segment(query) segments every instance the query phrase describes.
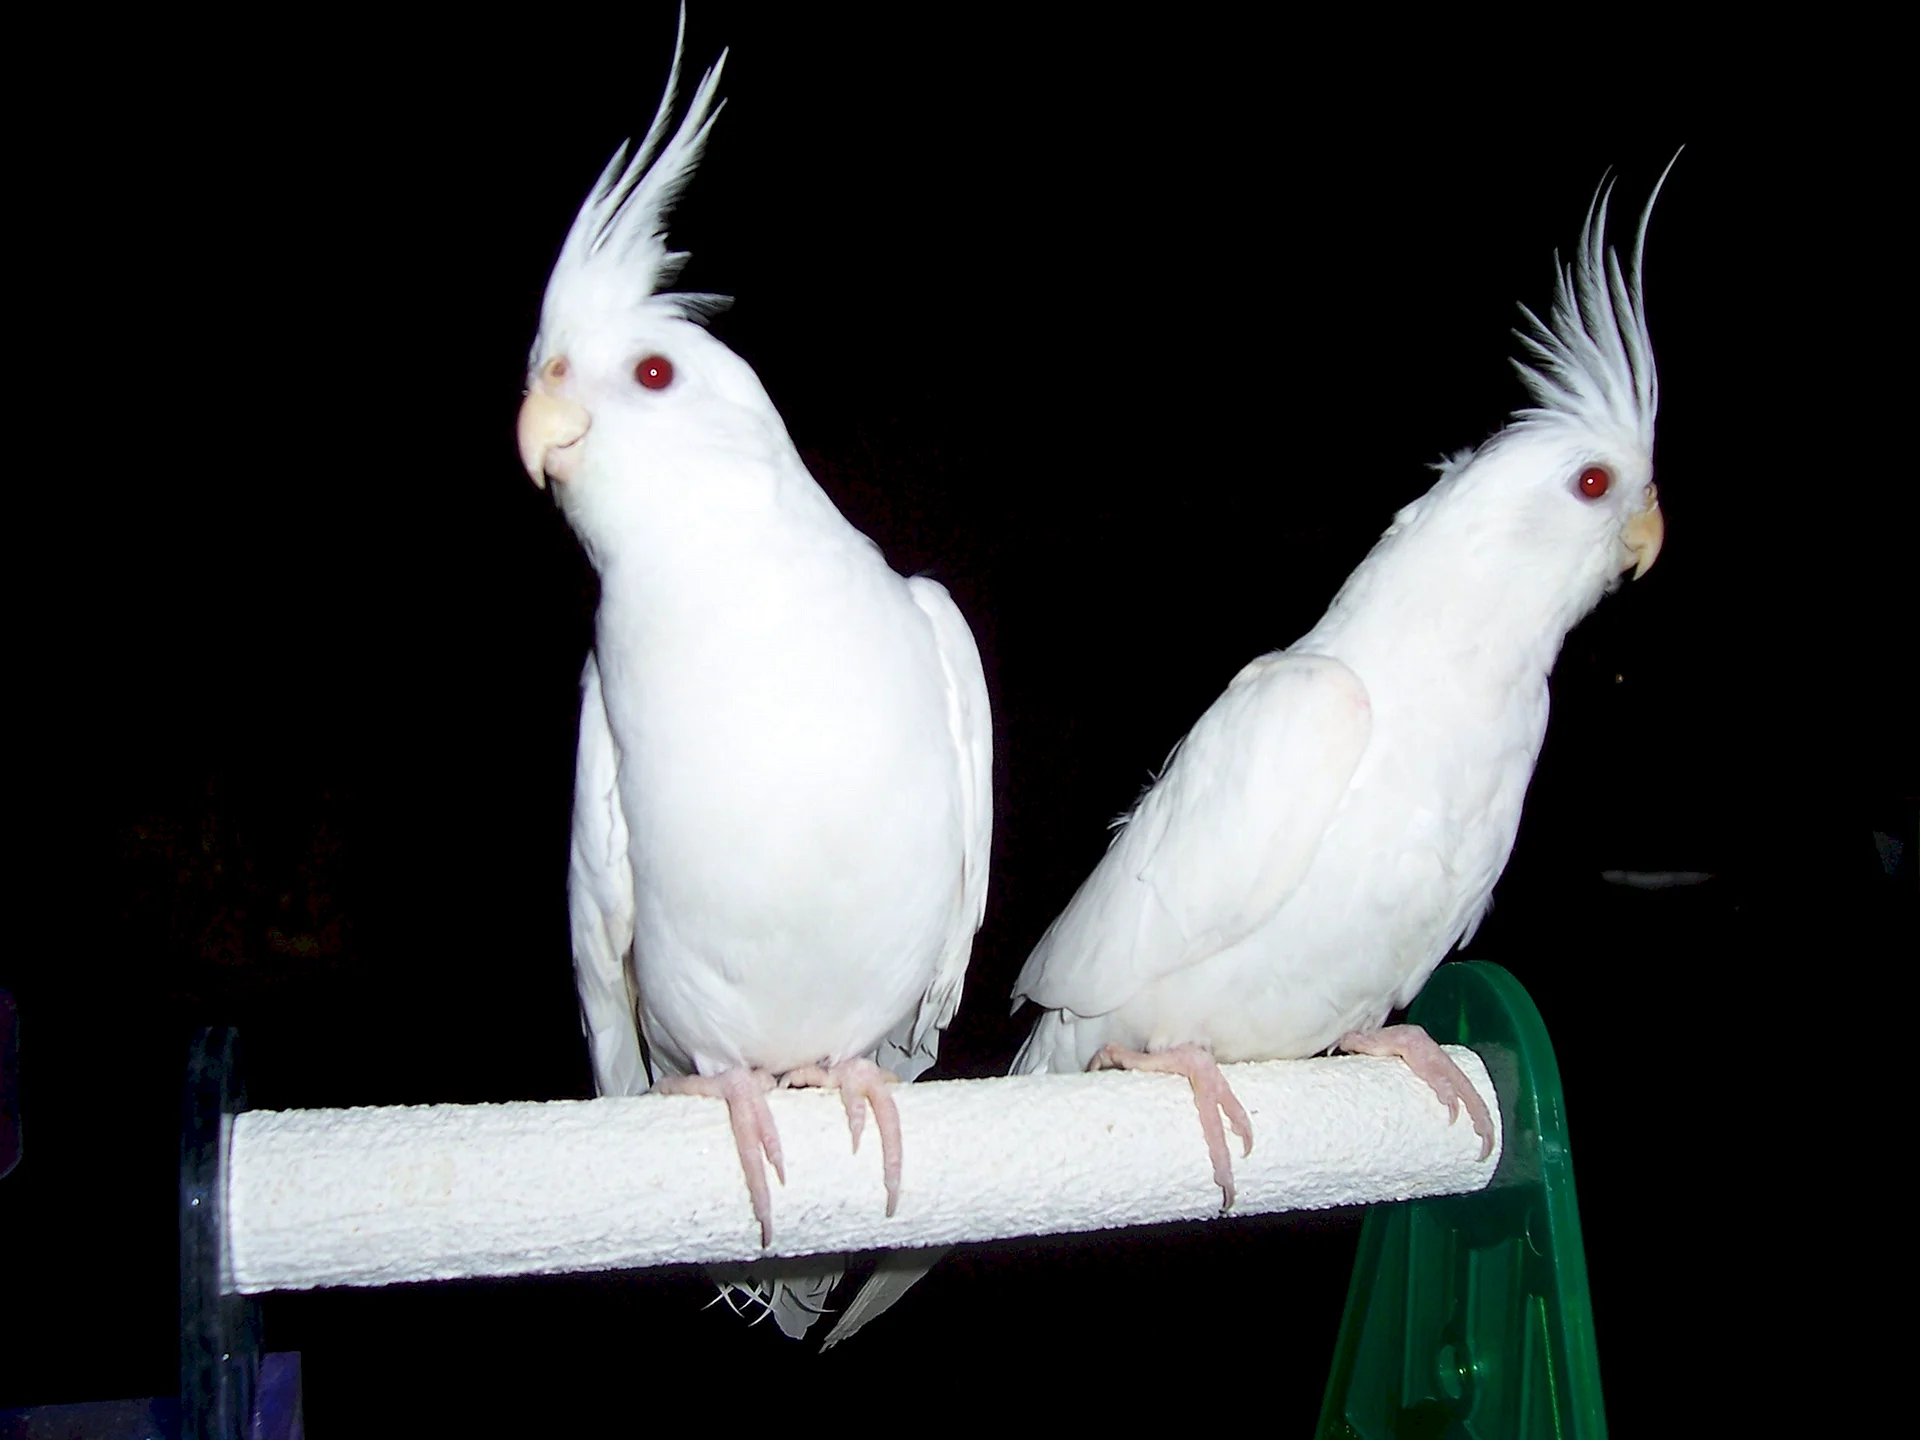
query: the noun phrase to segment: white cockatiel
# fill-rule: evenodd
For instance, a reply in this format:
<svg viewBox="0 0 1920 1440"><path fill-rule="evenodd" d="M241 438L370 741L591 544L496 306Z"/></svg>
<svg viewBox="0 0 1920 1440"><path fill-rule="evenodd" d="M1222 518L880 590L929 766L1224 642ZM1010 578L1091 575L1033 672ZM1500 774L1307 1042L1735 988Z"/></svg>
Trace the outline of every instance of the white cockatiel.
<svg viewBox="0 0 1920 1440"><path fill-rule="evenodd" d="M665 216L694 168L714 120L721 60L703 77L679 126L670 126L681 56L678 42L665 96L638 151L614 155L572 225L548 283L519 426L520 455L536 485L547 481L601 578L594 644L583 675L569 892L575 967L596 1082L602 1095L658 1090L724 1097L763 1245L774 1228L766 1163L785 1179L780 1145L764 1096L778 1082L838 1086L857 1145L868 1103L881 1131L888 1214L897 1202L901 1163L897 1113L885 1085L926 1068L958 1003L973 937L983 917L991 825L990 724L984 676L970 629L944 589L927 578L902 579L818 488L753 370L698 323L717 297L662 293L685 259L665 245ZM760 1290L791 1333L810 1319L832 1276L797 1296L783 1281Z"/></svg>
<svg viewBox="0 0 1920 1440"><path fill-rule="evenodd" d="M1446 953L1472 936L1508 858L1548 718L1548 677L1566 633L1627 573L1644 574L1664 536L1651 465L1658 388L1638 278L1650 199L1625 272L1605 242L1607 190L1591 206L1576 261L1561 272L1547 323L1528 311L1520 373L1534 403L1484 445L1451 458L1428 493L1402 510L1317 624L1292 646L1248 663L1193 727L1019 974L1014 997L1044 1006L1015 1064L1016 1073L1120 1066L1181 1073L1191 1080L1224 1205L1233 1203L1232 1171L1221 1115L1250 1149L1252 1128L1216 1062L1298 1058L1335 1048L1403 1056L1455 1115L1464 1103L1487 1148L1493 1131L1480 1099L1440 1048L1416 1026L1382 1027L1392 1010L1409 1005Z"/></svg>

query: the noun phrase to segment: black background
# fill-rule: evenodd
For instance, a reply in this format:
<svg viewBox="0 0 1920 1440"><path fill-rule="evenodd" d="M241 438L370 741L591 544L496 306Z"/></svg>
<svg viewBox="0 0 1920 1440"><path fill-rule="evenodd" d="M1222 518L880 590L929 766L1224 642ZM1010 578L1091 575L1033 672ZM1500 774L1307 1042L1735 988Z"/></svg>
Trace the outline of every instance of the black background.
<svg viewBox="0 0 1920 1440"><path fill-rule="evenodd" d="M996 709L996 834L990 909L937 1076L999 1072L1024 1031L1001 997L1150 771L1243 661L1302 633L1441 453L1482 440L1522 398L1507 362L1518 300L1541 307L1601 174L1615 168L1619 236L1682 141L1647 242L1646 296L1663 387L1656 464L1670 531L1661 564L1573 633L1554 677L1555 714L1513 859L1472 953L1515 970L1544 1011L1567 1086L1606 1392L1616 1434L1745 1407L1715 1354L1764 1346L1806 1261L1768 1216L1822 1199L1840 1104L1807 1063L1881 1011L1914 957L1911 491L1888 146L1809 123L1810 102L1629 115L1576 86L1533 90L1478 72L1389 84L1202 18L1081 29L993 19L787 19L711 4L689 19L690 70L731 44L725 113L672 231L693 258L680 283L738 297L713 328L756 367L825 489L901 570L940 578L974 625ZM70 105L111 120L96 145L62 130L28 162L44 264L21 284L74 349L23 354L32 474L14 512L27 883L0 978L22 1008L24 1161L0 1186L11 1341L0 1359L0 1406L173 1391L177 1075L192 1025L241 1024L256 1105L297 1107L590 1095L568 961L563 888L577 673L590 628L594 581L554 508L518 468L510 432L546 272L575 207L616 143L650 118L672 39L668 6L601 32L536 15L514 63L479 74L451 41L233 36L249 63L208 60L192 35L126 36L115 66L74 70ZM988 1247L945 1264L884 1324L824 1358L715 1309L696 1274L607 1277L270 1298L268 1345L303 1352L310 1434L542 1432L654 1413L664 1385L717 1421L1089 1423L1165 1397L1306 1433L1328 1368L1359 1217L1340 1214ZM1603 884L1610 868L1711 871L1708 885L1651 894ZM1889 878L1872 832L1909 846Z"/></svg>

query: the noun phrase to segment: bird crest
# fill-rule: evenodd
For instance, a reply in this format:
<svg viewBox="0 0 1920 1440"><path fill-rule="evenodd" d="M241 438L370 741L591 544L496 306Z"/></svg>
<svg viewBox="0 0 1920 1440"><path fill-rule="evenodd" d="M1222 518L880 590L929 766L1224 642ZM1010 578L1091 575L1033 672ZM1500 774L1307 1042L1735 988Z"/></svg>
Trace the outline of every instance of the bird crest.
<svg viewBox="0 0 1920 1440"><path fill-rule="evenodd" d="M652 306L695 320L725 306L726 297L704 293L661 293L678 275L688 256L668 248L666 219L697 166L710 130L725 104L714 102L726 52L703 75L684 116L668 136L681 69L685 20L682 8L669 78L651 125L636 150L623 142L609 161L574 219L551 273L542 308L541 337L587 329L602 318Z"/></svg>
<svg viewBox="0 0 1920 1440"><path fill-rule="evenodd" d="M1658 401L1658 382L1641 289L1642 253L1651 210L1673 162L1669 161L1642 211L1625 271L1615 250L1606 244L1607 216L1613 183L1604 179L1591 204L1573 263L1557 266L1557 280L1547 322L1525 305L1520 306L1529 328L1516 331L1525 355L1512 361L1534 404L1514 413L1520 428L1551 428L1572 423L1591 430L1630 436L1642 452L1651 452Z"/></svg>

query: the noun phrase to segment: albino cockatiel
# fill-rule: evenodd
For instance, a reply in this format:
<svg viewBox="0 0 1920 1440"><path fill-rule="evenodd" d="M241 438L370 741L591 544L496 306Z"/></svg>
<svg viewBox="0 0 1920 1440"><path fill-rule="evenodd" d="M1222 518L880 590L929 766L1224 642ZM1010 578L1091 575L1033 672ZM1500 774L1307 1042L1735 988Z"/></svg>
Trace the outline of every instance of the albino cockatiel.
<svg viewBox="0 0 1920 1440"><path fill-rule="evenodd" d="M665 245L665 215L694 168L714 119L721 60L702 78L683 121L668 135L681 58L678 43L666 93L637 153L616 152L574 221L548 283L519 424L520 455L536 485L547 481L601 578L595 640L583 674L569 891L575 969L597 1086L602 1095L657 1090L724 1097L763 1245L772 1238L767 1162L784 1179L782 1151L764 1095L776 1083L838 1086L857 1145L867 1103L881 1131L888 1214L897 1202L901 1163L897 1113L885 1085L925 1069L958 1003L973 936L983 918L991 826L990 721L982 668L968 625L940 584L900 577L815 484L753 369L698 324L717 297L662 293L685 259ZM824 1277L780 1318L803 1326L833 1277ZM777 1309L795 1297L779 1283L760 1292Z"/></svg>
<svg viewBox="0 0 1920 1440"><path fill-rule="evenodd" d="M1232 1171L1220 1114L1251 1149L1251 1125L1216 1063L1303 1057L1333 1048L1402 1056L1456 1116L1462 1103L1490 1151L1492 1121L1459 1070L1418 1026L1381 1027L1391 1011L1409 1004L1447 952L1472 936L1508 858L1548 718L1548 676L1566 633L1630 570L1637 578L1656 560L1664 531L1651 470L1658 388L1638 278L1650 199L1625 274L1605 242L1607 188L1591 206L1576 262L1562 270L1547 324L1528 311L1519 371L1534 403L1478 449L1454 455L1426 495L1404 508L1306 636L1247 665L1196 723L1018 975L1014 995L1044 1007L1015 1063L1015 1073L1121 1066L1185 1074L1192 1083L1224 1205L1233 1203Z"/></svg>

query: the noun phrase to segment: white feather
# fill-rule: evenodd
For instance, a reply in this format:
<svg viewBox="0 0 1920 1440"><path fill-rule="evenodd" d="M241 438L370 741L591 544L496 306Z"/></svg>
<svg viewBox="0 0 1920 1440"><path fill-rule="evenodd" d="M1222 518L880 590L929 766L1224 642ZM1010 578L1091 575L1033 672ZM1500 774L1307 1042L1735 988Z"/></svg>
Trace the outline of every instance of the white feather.
<svg viewBox="0 0 1920 1440"><path fill-rule="evenodd" d="M632 874L628 857L629 838L617 791L617 753L607 720L596 660L589 654L582 678L581 719L577 749L569 881L569 915L577 986L598 1094L629 1095L644 1093L652 1083L641 1048L629 965L633 934Z"/></svg>
<svg viewBox="0 0 1920 1440"><path fill-rule="evenodd" d="M1451 456L1427 495L1403 509L1312 630L1289 648L1250 662L1195 724L1020 972L1013 998L1043 1007L1012 1067L1015 1073L1082 1071L1105 1045L1155 1052L1197 1044L1222 1061L1306 1057L1410 1003L1447 951L1473 935L1508 858L1548 716L1547 678L1564 636L1634 560L1622 532L1650 507L1656 376L1638 290L1644 214L1626 273L1605 245L1605 190L1589 209L1577 264L1561 272L1550 322L1521 337L1534 364L1520 368L1537 403L1480 448ZM872 1321L939 1260L940 1251L890 1256L829 1337L830 1344ZM1577 494L1577 480L1589 465L1606 466L1613 485L1597 502Z"/></svg>
<svg viewBox="0 0 1920 1440"><path fill-rule="evenodd" d="M678 127L666 139L679 79L685 23L683 7L667 84L647 134L630 156L626 144L615 151L572 223L549 279L534 354L568 350L572 335L604 325L610 316L646 308L692 319L725 305L725 297L665 292L688 258L666 245L666 220L689 180L724 102L715 102L726 53L704 74Z"/></svg>
<svg viewBox="0 0 1920 1440"><path fill-rule="evenodd" d="M1672 165L1672 160L1655 185L1640 219L1626 272L1604 240L1611 183L1603 184L1590 208L1575 263L1558 269L1549 325L1523 304L1528 329L1516 332L1528 357L1512 362L1536 404L1516 414L1522 425L1547 426L1569 424L1597 433L1612 430L1631 434L1638 447L1650 454L1658 405L1658 380L1641 296L1641 275L1645 236L1654 203Z"/></svg>
<svg viewBox="0 0 1920 1440"><path fill-rule="evenodd" d="M712 1076L748 1068L777 1073L877 1056L907 1079L929 1065L959 1002L972 939L984 913L991 830L991 726L981 662L964 618L939 584L899 576L814 483L754 371L697 323L711 298L661 294L684 258L666 248L665 215L691 175L718 112L716 64L669 135L674 80L633 159L617 153L579 212L552 273L530 367L528 406L559 405L584 418L553 491L602 580L593 654L584 673L569 891L576 970L597 1085L603 1093L636 1093L665 1076ZM771 1313L790 1334L812 1323L838 1273L830 1257L723 1277L732 1302ZM665 361L669 383L651 387L635 374L639 360Z"/></svg>
<svg viewBox="0 0 1920 1440"><path fill-rule="evenodd" d="M1510 852L1548 714L1547 677L1566 633L1632 562L1623 532L1652 502L1652 433L1659 390L1638 286L1645 216L1625 272L1605 242L1606 189L1590 207L1576 263L1560 271L1548 323L1530 313L1521 373L1536 403L1476 451L1452 457L1427 495L1404 508L1313 629L1286 650L1253 662L1201 718L1102 859L1027 962L1015 991L1045 1007L1015 1069L1081 1070L1104 1044L1151 1051L1198 1043L1222 1061L1302 1057L1328 1048L1349 1031L1373 1029L1412 999L1441 958L1476 927ZM1578 492L1583 468L1605 466L1612 487L1597 501Z"/></svg>

